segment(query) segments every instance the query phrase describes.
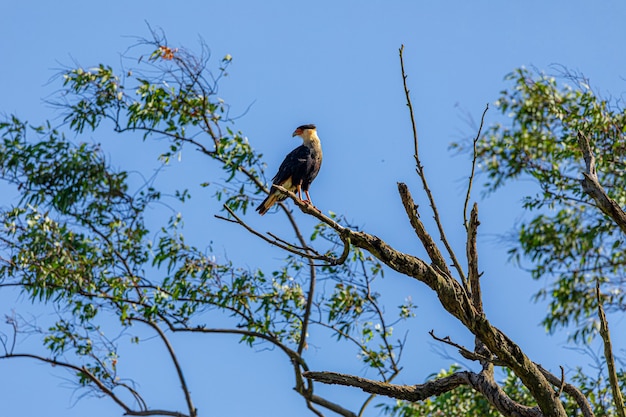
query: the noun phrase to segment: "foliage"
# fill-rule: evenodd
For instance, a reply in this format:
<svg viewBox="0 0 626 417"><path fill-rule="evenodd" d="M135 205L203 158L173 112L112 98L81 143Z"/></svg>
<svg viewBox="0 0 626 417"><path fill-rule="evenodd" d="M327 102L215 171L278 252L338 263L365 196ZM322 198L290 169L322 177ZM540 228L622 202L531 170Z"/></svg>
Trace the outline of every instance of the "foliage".
<svg viewBox="0 0 626 417"><path fill-rule="evenodd" d="M6 317L11 331L0 334L1 358L31 357L72 370L85 393L108 395L130 415L171 415L169 410L153 410L130 380L119 372L118 337L104 336L113 332L142 344L146 326L170 349L169 339L177 332L237 334L248 346L264 345L281 349L294 365L295 386L312 410L316 402L328 407L332 402L313 395L313 385L300 375L306 369L307 336L316 325L355 349L363 364L376 370L381 378L388 381L400 372L399 361L403 341L393 339L390 317L404 320L412 315L409 302L396 313L384 313L372 284L382 273L381 264L362 251L355 251L344 264L320 268L292 254L275 271L241 268L229 262L218 262L212 252L194 246L185 241L182 214L173 207L182 208L192 195L184 188L167 197L150 183L138 183L130 172L112 168L100 146L69 139L112 125L114 132L168 143L159 158L164 165L189 147L209 158L223 171L223 187L215 189L215 196L232 213L244 213L266 189L262 155L255 151L242 133L233 131L227 104L217 96L219 80L226 75L232 56L223 57L215 73L208 71L210 54L203 44L200 55L167 46L166 38L155 32L152 40L142 42L136 47L148 52L135 59L136 67L119 72L104 64L89 68L69 68L63 75L63 89L56 103L64 112L66 134L48 124L36 127L13 116L0 123L0 178L20 194L18 203L1 209L0 287L19 287L30 300L54 306L59 319L46 327L37 326L16 313ZM19 352L19 335L37 334L45 350L33 353ZM188 416L197 415L174 351L170 354L180 378ZM329 230L319 225L311 239L325 241L331 254L338 246ZM164 225L147 220L149 211L165 206L173 209ZM318 290L315 281L335 282ZM215 322L230 323L228 328L212 327ZM307 249L306 239L298 244ZM294 222L294 233L301 234Z"/></svg>
<svg viewBox="0 0 626 417"><path fill-rule="evenodd" d="M394 406L383 405L383 411L395 415L531 415L562 416L583 410L592 415L585 394L596 404L604 404L605 386L581 374L578 387L565 383L530 360L516 343L489 322L482 308L476 244L477 209L465 214L467 272L449 246L419 158L416 131L414 137L417 171L432 208L444 251L426 230L406 184L397 184L409 221L426 250L429 261L399 251L333 213L328 216L292 197L294 205L319 222L307 240L286 203L277 204L291 228L292 241L253 230L241 217L268 191L262 159L242 133L233 131L228 105L218 95L218 81L225 76L233 57L226 55L213 73L208 68L210 54L204 44L199 55L172 46L156 31L152 40L138 44L143 53L132 59L133 67L119 72L107 65L66 70L58 106L64 111L66 135L49 123L36 127L13 116L0 123L0 179L20 195L17 203L0 208L0 287L17 287L32 301L55 309L55 322L42 327L18 314L7 316L8 331L0 335L0 359L28 357L72 371L76 385L87 394L110 397L128 415L198 416L183 367L170 340L180 333L239 335L241 343L280 350L293 367L294 386L312 412L320 416L329 411L348 417L361 416L377 394L401 400ZM594 152L609 151L606 136L622 134L615 126L624 126L608 104L577 90L558 92L553 80L530 81L522 69L514 93L503 92L500 109L514 112L514 126L508 130L496 125L477 146L477 158L486 165L493 191L512 178L529 173L542 184L543 194L526 200L526 208L544 211L521 229L521 252L537 263L534 275L558 274L553 293L555 310L547 321L549 329L591 316L595 305L586 294L588 281L600 276L606 284L619 285L622 255L605 249L622 245L619 236L576 187L577 150L569 143L572 132L582 130L594 138ZM138 184L131 172L114 168L98 145L79 142L82 135L111 128L117 134L141 137L155 146L167 145L158 158L165 166L188 149L203 155L220 170L222 184L213 197L223 204L223 219L286 252L278 267L245 268L213 256L212 250L199 248L185 240L182 210L192 195L186 187L168 196L148 181ZM448 313L476 337L473 352L448 339L433 338L456 347L465 358L481 363L481 372L461 372L456 367L430 376L425 384L401 386L391 383L402 372L401 358L405 342L394 334L394 325L413 316L410 298L393 311L384 309L377 286L385 267L427 285ZM157 409L148 404L129 376L121 373L118 339L124 337L141 345L146 330L167 349L170 365L175 368L185 411ZM307 362L311 335L329 334L355 351L362 367L375 371L377 381L329 372L312 372ZM357 413L315 393L317 383L338 383L361 388L368 394ZM610 158L598 164L612 197L621 203L619 145ZM37 334L41 350L21 352L20 336ZM157 207L170 207L167 220L161 223L148 214ZM501 387L494 382L494 365L505 369ZM606 301L610 307L621 301L621 292L612 292ZM400 48L401 63L408 108L412 111ZM453 260L454 270L449 270L446 257ZM592 334L583 326L580 338ZM575 289L563 287L573 281Z"/></svg>
<svg viewBox="0 0 626 417"><path fill-rule="evenodd" d="M523 206L532 216L518 224L516 242L510 250L511 257L518 262L529 260L533 278L551 278L550 285L535 296L539 299L548 299L551 308L543 322L550 333L561 327L575 327L571 337L577 341L589 341L597 332L595 289L596 279L602 283L605 307L610 311L624 310L624 268L626 261L623 236L616 224L609 220L583 191L580 180L584 162L576 137L580 131L589 138L596 161L599 180L609 195L622 207L626 205L625 140L626 113L618 100L604 99L591 88L588 81L578 74L563 73L560 79L522 68L506 76L512 86L502 92L496 104L500 112L507 117L506 123L493 125L477 145L477 158L487 177L486 188L491 192L514 180L530 178L540 187L537 194L523 196Z"/></svg>

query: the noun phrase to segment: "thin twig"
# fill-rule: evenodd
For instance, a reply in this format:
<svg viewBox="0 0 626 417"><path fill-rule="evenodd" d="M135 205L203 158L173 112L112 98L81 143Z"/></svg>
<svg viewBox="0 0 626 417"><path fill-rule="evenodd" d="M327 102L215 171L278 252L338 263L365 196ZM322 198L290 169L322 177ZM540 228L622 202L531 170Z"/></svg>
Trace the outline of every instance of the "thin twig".
<svg viewBox="0 0 626 417"><path fill-rule="evenodd" d="M412 103L408 98L410 95L410 90L409 90L406 82L407 78L404 67L403 53L404 49L404 45L402 44L399 50L400 61L402 73L403 83L405 95L407 98L407 106L409 109L412 128L414 141L414 152L415 156L419 155L418 148L418 136L414 114Z"/></svg>
<svg viewBox="0 0 626 417"><path fill-rule="evenodd" d="M179 381L189 410L189 417L197 417L197 411L193 404L190 392L185 379L183 371L176 354L169 340L161 328L155 323L151 321L135 317L130 320L141 322L153 328L159 336L167 349L178 376Z"/></svg>
<svg viewBox="0 0 626 417"><path fill-rule="evenodd" d="M250 226L234 213L228 206L224 205L225 210L234 218L236 223L244 227L247 231L271 244L289 252L308 259L324 261L331 265L336 265L342 263L345 259L342 254L341 258L336 258L324 255L315 255L301 250L297 250L295 246L288 244L284 244L275 239L271 239L256 230ZM224 216L215 215L216 218L231 221L232 223L232 220L222 217ZM344 253L346 252L346 248L344 248Z"/></svg>
<svg viewBox="0 0 626 417"><path fill-rule="evenodd" d="M481 120L477 134L473 141L473 156L471 168L471 172L469 177L467 190L464 205L463 211L464 223L466 231L469 227L467 216L468 207L470 199L473 182L475 175L475 171L477 160L477 143L480 138L484 122L485 116L489 108L489 104L487 103L481 117Z"/></svg>
<svg viewBox="0 0 626 417"><path fill-rule="evenodd" d="M474 352L468 349L463 346L452 341L450 337L441 338L435 335L433 330L429 331L429 333L434 340L444 343L454 347L458 350L460 355L469 360L484 362L488 362L493 364L497 366L507 366L504 362L492 357L488 357L479 353Z"/></svg>
<svg viewBox="0 0 626 417"><path fill-rule="evenodd" d="M560 366L561 372L561 383L558 391L557 396L559 396L562 394L565 384L565 374L564 367L562 366Z"/></svg>
<svg viewBox="0 0 626 417"><path fill-rule="evenodd" d="M280 242L286 245L293 247L293 248L307 252L311 252L319 256L320 254L319 252L314 249L309 247L310 246L298 246L286 240L281 238L275 234L271 232L267 232L267 235Z"/></svg>
<svg viewBox="0 0 626 417"><path fill-rule="evenodd" d="M443 227L435 201L427 182L423 166L420 160L418 150L418 138L413 108L408 87L406 82L407 78L404 66L403 54L404 44L399 50L399 52L402 76L407 105L409 109L413 133L415 153L414 157L416 162L416 170L422 182L422 185L430 203L436 225L440 234L440 238L444 245L463 284L466 285L466 276L451 247L445 234Z"/></svg>

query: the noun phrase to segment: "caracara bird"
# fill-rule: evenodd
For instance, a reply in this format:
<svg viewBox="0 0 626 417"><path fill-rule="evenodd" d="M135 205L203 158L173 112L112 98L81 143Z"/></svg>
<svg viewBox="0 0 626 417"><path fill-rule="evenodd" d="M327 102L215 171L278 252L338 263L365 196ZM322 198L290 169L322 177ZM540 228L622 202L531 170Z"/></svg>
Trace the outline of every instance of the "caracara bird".
<svg viewBox="0 0 626 417"><path fill-rule="evenodd" d="M292 192L297 193L299 198L305 203L312 204L308 190L312 182L318 174L322 160L322 153L321 144L316 131L316 126L312 124L309 124L300 126L293 132L292 137L299 136L303 139L303 144L290 152L280 166L277 174L272 180L273 184L267 197L256 210L263 216L276 202L286 199L286 195L277 189L274 185L278 185ZM302 192L304 192L306 199L302 200Z"/></svg>

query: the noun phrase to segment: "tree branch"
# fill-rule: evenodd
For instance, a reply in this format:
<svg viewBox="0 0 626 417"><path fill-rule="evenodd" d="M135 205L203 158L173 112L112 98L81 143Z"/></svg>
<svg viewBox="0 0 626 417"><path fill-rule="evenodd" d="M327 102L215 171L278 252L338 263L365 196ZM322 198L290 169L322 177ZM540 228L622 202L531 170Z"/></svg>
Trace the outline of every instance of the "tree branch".
<svg viewBox="0 0 626 417"><path fill-rule="evenodd" d="M613 399L618 417L626 417L626 410L624 406L624 401L620 390L618 377L616 371L611 339L607 319L602 304L599 281L596 281L596 297L598 305L598 312L600 323L600 327L599 332L602 338L604 347L604 354L607 365L608 373L613 396Z"/></svg>
<svg viewBox="0 0 626 417"><path fill-rule="evenodd" d="M602 186L599 182L596 170L595 162L595 158L590 146L589 140L585 134L578 130L578 142L584 158L586 166L586 172L583 172L583 177L581 184L584 192L588 194L596 203L598 208L615 222L622 232L626 234L626 212L618 205L616 201L610 198Z"/></svg>
<svg viewBox="0 0 626 417"><path fill-rule="evenodd" d="M465 289L454 279L444 274L417 257L397 251L377 236L345 228L310 206L300 201L294 193L285 192L302 211L319 219L334 229L345 240L349 239L354 246L365 249L389 267L402 274L419 280L435 291L443 307L484 343L487 348L516 373L537 401L545 416L566 416L562 403L554 397L550 384L532 361L527 357L519 346L498 329L491 325L484 315L476 310Z"/></svg>
<svg viewBox="0 0 626 417"><path fill-rule="evenodd" d="M174 411L154 409L134 410L123 401L97 377L86 368L57 360L33 354L10 354L1 356L0 359L19 358L26 358L33 359L51 364L51 365L69 369L82 374L86 376L102 393L110 398L123 409L125 415L140 416L158 416L181 417L192 417L186 414ZM133 395L137 395L135 392Z"/></svg>
<svg viewBox="0 0 626 417"><path fill-rule="evenodd" d="M564 381L563 378L559 378L555 375L545 369L540 364L536 364L539 370L553 386L558 387L573 398L579 406L582 412L584 417L594 417L594 413L589 402L583 393L575 386Z"/></svg>
<svg viewBox="0 0 626 417"><path fill-rule="evenodd" d="M446 237L432 193L426 179L423 165L421 163L418 150L418 138L415 120L410 93L406 82L407 76L405 72L403 56L404 44L399 50L400 62L404 89L407 105L409 109L413 132L416 170L422 182L423 188L428 198L440 236L440 238L446 248L456 270L464 285L466 284L466 278L459 262Z"/></svg>
<svg viewBox="0 0 626 417"><path fill-rule="evenodd" d="M442 254L431 236L426 230L424 225L419 218L418 207L415 203L405 183L397 183L398 188L402 202L410 222L413 227L416 234L421 241L423 246L432 262L442 271L450 277L451 273Z"/></svg>
<svg viewBox="0 0 626 417"><path fill-rule="evenodd" d="M481 353L471 351L463 346L457 343L453 342L449 336L442 338L439 337L434 334L434 329L428 332L434 340L441 342L451 346L457 349L460 355L468 360L484 362L488 362L495 365L502 366L506 366L506 364L496 358L486 356Z"/></svg>
<svg viewBox="0 0 626 417"><path fill-rule="evenodd" d="M432 396L437 396L450 391L462 385L467 385L484 395L499 412L506 416L529 417L540 417L543 413L536 407L528 407L517 403L512 400L494 383L484 376L467 371L455 373L449 376L410 386L404 385L396 385L370 380L355 376L331 372L312 372L305 372L304 376L321 383L342 385L360 388L366 392L412 402L422 401Z"/></svg>
<svg viewBox="0 0 626 417"><path fill-rule="evenodd" d="M181 367L172 345L163 331L157 324L151 321L138 318L131 318L131 320L137 321L145 324L153 328L159 336L167 349L178 376L189 412L189 417L197 417L197 411L193 404L189 390Z"/></svg>
<svg viewBox="0 0 626 417"><path fill-rule="evenodd" d="M473 156L471 168L471 172L468 181L468 185L464 205L463 214L464 220L464 224L467 231L469 226L467 218L467 214L473 181L475 177L475 171L477 159L477 143L480 137L484 123L485 116L489 108L488 102L481 116L481 121L479 126L478 131L473 141Z"/></svg>
<svg viewBox="0 0 626 417"><path fill-rule="evenodd" d="M556 376L542 367L541 365L535 364L539 370L546 378L550 384L559 388L559 392L565 392L574 399L579 406L584 417L593 417L594 413L585 395L575 386L565 382L563 373L560 379ZM457 348L460 355L469 360L478 361L483 365L483 371L488 377L493 375L492 368L487 368L484 363L490 363L491 365L504 367L508 366L502 361L495 357L489 357L484 354L489 352L482 352L478 349L474 352L454 342L448 337L441 338L436 336L432 330L428 333L436 340Z"/></svg>
<svg viewBox="0 0 626 417"><path fill-rule="evenodd" d="M306 246L303 251L299 249L294 245L282 243L285 240L273 238L275 237L270 238L259 232L246 223L238 216L228 206L224 205L225 210L236 220L233 220L217 215L214 217L224 220L233 222L238 224L254 235L271 244L291 253L295 254L304 258L315 260L321 260L330 265L338 265L343 263L348 256L350 247L349 241L344 240L344 248L342 253L339 258L337 258L325 255L317 255L310 253L311 249ZM274 186L279 190L283 191L287 194L292 194L295 198L295 194L291 193L287 190L279 186ZM296 196L297 203L299 199ZM305 204L300 202L300 204L306 205Z"/></svg>
<svg viewBox="0 0 626 417"><path fill-rule="evenodd" d="M177 327L166 321L170 329L175 332L231 334L250 336L265 340L282 350L289 358L294 365L296 372L296 381L302 376L300 369L304 372L308 371L308 366L302 357L299 353L291 349L277 339L266 334L243 329L226 329L198 327ZM321 414L310 406L309 402L322 406L339 414L345 417L356 417L355 413L343 408L339 405L313 394L312 388L299 390L300 382L296 387L296 391L304 397L307 402L307 406L318 415Z"/></svg>
<svg viewBox="0 0 626 417"><path fill-rule="evenodd" d="M357 417L357 415L353 412L344 408L337 404L329 401L317 395L313 394L308 399L313 403L321 406L336 413L345 417Z"/></svg>
<svg viewBox="0 0 626 417"><path fill-rule="evenodd" d="M399 53L401 69L402 74L404 91L407 98L407 106L409 110L410 117L414 141L414 154L416 157L416 159L419 154L418 149L418 136L414 114L412 103L410 99L410 90L409 90L406 82L407 78L404 67L403 53L404 51L404 45L402 44L399 50Z"/></svg>
<svg viewBox="0 0 626 417"><path fill-rule="evenodd" d="M484 314L483 310L482 297L480 286L480 275L478 267L478 253L476 240L477 238L477 229L480 224L478 217L478 208L475 202L470 215L470 219L466 226L467 228L467 238L466 249L468 264L468 282L469 290L472 302L479 314Z"/></svg>

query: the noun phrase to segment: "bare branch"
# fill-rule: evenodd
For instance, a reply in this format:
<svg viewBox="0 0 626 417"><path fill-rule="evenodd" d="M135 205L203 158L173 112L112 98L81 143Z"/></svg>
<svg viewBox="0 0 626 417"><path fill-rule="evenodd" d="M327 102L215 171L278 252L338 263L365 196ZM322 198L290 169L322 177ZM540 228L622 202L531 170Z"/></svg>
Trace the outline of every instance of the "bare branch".
<svg viewBox="0 0 626 417"><path fill-rule="evenodd" d="M595 165L595 158L590 146L589 140L585 134L580 131L578 133L578 140L586 166L586 172L583 172L583 178L581 181L583 191L589 195L596 203L598 208L615 222L622 232L626 234L626 214L616 201L610 198L602 186L599 182Z"/></svg>
<svg viewBox="0 0 626 417"><path fill-rule="evenodd" d="M345 417L357 417L355 413L351 411L346 409L335 403L333 403L317 395L313 394L310 398L311 402L324 407L336 413Z"/></svg>
<svg viewBox="0 0 626 417"><path fill-rule="evenodd" d="M418 137L416 125L412 103L410 99L410 90L409 90L406 82L407 78L404 67L403 53L404 49L404 45L402 44L399 50L399 55L405 95L407 98L407 106L409 109L411 123L412 127L414 142L414 153L417 160L419 154L418 149Z"/></svg>
<svg viewBox="0 0 626 417"><path fill-rule="evenodd" d="M410 93L406 83L407 78L404 67L403 52L404 47L403 44L399 50L400 62L404 88L407 104L409 108L413 132L416 167L416 170L422 182L423 188L428 198L440 236L440 238L446 248L455 268L460 276L462 282L465 284L466 278L462 268L456 257L456 256L449 243L445 234L443 227L435 201L426 179L423 165L421 163L418 150L418 139L417 132Z"/></svg>
<svg viewBox="0 0 626 417"><path fill-rule="evenodd" d="M458 350L460 355L469 360L476 361L484 362L488 362L494 364L498 366L506 366L506 364L496 358L488 357L483 355L483 354L471 351L463 346L452 341L450 337L448 336L441 338L435 335L433 330L429 331L429 333L434 340L444 343L454 347Z"/></svg>
<svg viewBox="0 0 626 417"><path fill-rule="evenodd" d="M236 223L244 227L247 231L269 243L282 249L307 259L320 260L332 265L337 265L344 262L349 252L349 242L344 241L344 249L342 255L338 258L332 257L325 255L313 255L308 247L303 250L297 248L299 247L289 244L285 244L283 239L269 238L251 227L238 216L228 206L224 205L224 207L235 220L230 219L217 215L214 217L224 220ZM283 188L277 186L278 189ZM285 193L289 193L286 189ZM296 198L295 194L291 193Z"/></svg>
<svg viewBox="0 0 626 417"><path fill-rule="evenodd" d="M464 288L458 282L417 257L397 251L377 236L343 227L317 210L304 203L300 202L293 193L287 193L295 202L302 211L317 218L336 230L343 240L349 239L354 246L367 250L385 264L396 271L407 276L412 277L424 283L435 291L442 305L446 310L463 323L467 329L483 342L488 349L516 373L537 401L546 416L565 416L565 411L560 401L555 399L549 383L536 366L524 353L520 347L498 329L493 326L483 315L477 311Z"/></svg>
<svg viewBox="0 0 626 417"><path fill-rule="evenodd" d="M124 415L133 416L157 416L180 417L187 417L187 415L182 413L165 410L153 409L154 410L136 411L132 410L124 413Z"/></svg>
<svg viewBox="0 0 626 417"><path fill-rule="evenodd" d="M75 371L82 374L98 388L102 393L110 398L123 409L125 415L142 416L158 416L181 417L192 417L186 414L174 411L154 409L134 410L123 401L97 377L86 368L61 361L57 359L47 358L42 356L31 354L20 354L12 353L12 354L0 356L0 359L21 358L27 358L51 364L53 366L57 366ZM136 392L133 392L134 397L138 395Z"/></svg>
<svg viewBox="0 0 626 417"><path fill-rule="evenodd" d="M482 297L480 286L480 274L478 268L478 253L476 241L477 235L477 229L480 224L478 217L478 208L476 202L472 209L469 222L466 226L467 228L467 240L466 247L468 266L468 286L472 302L479 314L484 314L483 310Z"/></svg>
<svg viewBox="0 0 626 417"><path fill-rule="evenodd" d="M607 319L603 308L599 281L596 281L596 297L598 305L598 312L600 323L600 327L599 332L602 338L604 347L604 354L608 370L609 378L616 410L619 417L626 417L626 410L624 406L624 401L620 390L618 377L616 371L612 345Z"/></svg>
<svg viewBox="0 0 626 417"><path fill-rule="evenodd" d="M455 373L449 376L410 386L404 385L396 385L370 380L355 376L330 372L305 372L304 376L322 383L357 387L366 392L385 396L411 402L421 401L433 396L437 396L450 391L460 386L465 385L469 386L482 394L505 416L530 417L541 417L543 413L536 407L530 407L519 404L510 399L493 381L482 375L465 371Z"/></svg>
<svg viewBox="0 0 626 417"><path fill-rule="evenodd" d="M564 382L564 378L559 378L538 364L536 364L539 370L553 386L561 388L562 386L562 390L573 398L579 406L582 412L584 417L594 417L594 413L592 409L590 404L585 396L578 388L571 384Z"/></svg>
<svg viewBox="0 0 626 417"><path fill-rule="evenodd" d="M419 218L418 207L415 203L406 184L402 183L397 184L401 199L410 222L427 253L432 262L443 272L451 277L451 273L442 254L431 236L426 230L424 225Z"/></svg>
<svg viewBox="0 0 626 417"><path fill-rule="evenodd" d="M349 386L359 388L366 392L370 393L412 402L421 400L447 392L461 385L467 384L467 379L460 373L456 373L450 376L429 382L425 384L420 384L412 386L396 385L370 380L356 376L331 372L318 372L310 371L303 374L306 377L322 383Z"/></svg>
<svg viewBox="0 0 626 417"><path fill-rule="evenodd" d="M130 319L146 324L155 330L161 339L167 349L178 376L189 412L189 417L197 417L197 411L193 404L189 390L181 367L176 354L169 340L161 328L154 322L135 317Z"/></svg>
<svg viewBox="0 0 626 417"><path fill-rule="evenodd" d="M463 210L464 224L467 231L469 227L467 218L467 214L473 181L475 177L475 171L477 160L477 143L480 137L484 123L485 116L489 108L488 102L482 114L481 121L479 126L478 131L473 141L473 156L471 168L471 172L468 181L468 185Z"/></svg>
<svg viewBox="0 0 626 417"><path fill-rule="evenodd" d="M559 390L557 395L559 396L562 394L565 383L565 372L563 366L560 366L561 372L561 383L559 387Z"/></svg>

